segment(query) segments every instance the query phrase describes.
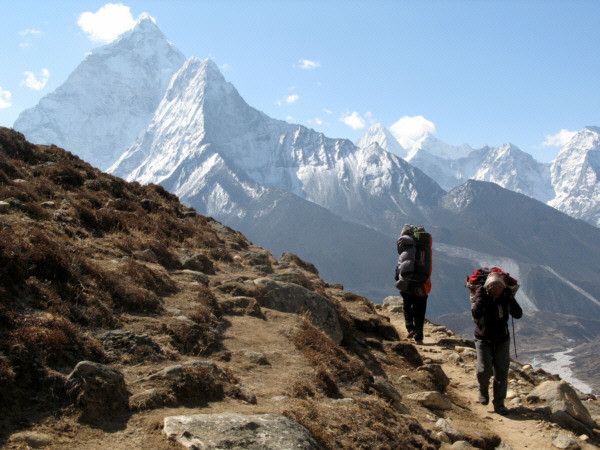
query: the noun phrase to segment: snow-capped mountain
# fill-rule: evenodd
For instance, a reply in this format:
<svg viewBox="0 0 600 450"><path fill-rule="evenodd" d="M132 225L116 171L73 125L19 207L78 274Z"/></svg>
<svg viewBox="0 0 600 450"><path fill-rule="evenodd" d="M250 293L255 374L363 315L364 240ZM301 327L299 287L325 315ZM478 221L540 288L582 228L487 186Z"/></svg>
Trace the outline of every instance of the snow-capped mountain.
<svg viewBox="0 0 600 450"><path fill-rule="evenodd" d="M486 148L483 160L473 175L469 174L469 178L484 181L490 181L510 190L524 194L545 203L554 197L554 190L550 181L550 164L545 164L535 160L531 156L510 143L496 148ZM460 162L466 167L469 157Z"/></svg>
<svg viewBox="0 0 600 450"><path fill-rule="evenodd" d="M369 146L376 143L382 148L402 158L406 158L408 152L398 141L389 130L380 123L378 123L371 126L367 131L356 143L357 146L361 148Z"/></svg>
<svg viewBox="0 0 600 450"><path fill-rule="evenodd" d="M577 133L560 151L551 168L552 183L557 195L548 204L574 217L581 219L600 227L600 128L589 126Z"/></svg>
<svg viewBox="0 0 600 450"><path fill-rule="evenodd" d="M145 183L159 183L185 200L195 197L205 188L206 174L214 170L213 166L228 167L241 179L248 179L259 185L291 193L326 208L348 220L380 228L391 221L396 232L397 221L408 217L423 218L422 208L434 204L443 192L435 182L400 158L374 145L360 149L347 140L332 139L305 127L273 119L247 105L233 86L227 82L212 61L190 58L174 76L147 130L109 170L114 174ZM208 210L208 214L221 215L225 210Z"/></svg>
<svg viewBox="0 0 600 450"><path fill-rule="evenodd" d="M453 146L445 143L438 139L430 133L427 133L417 140L414 146L410 149L407 158L409 162L415 157L415 154L422 150L426 151L430 154L446 160L454 160L466 157L475 149L466 144L459 146Z"/></svg>
<svg viewBox="0 0 600 450"><path fill-rule="evenodd" d="M430 134L426 134L418 140L405 157L406 161L418 168L439 183L442 188L449 190L464 183L467 179L473 179L493 182L507 189L524 194L544 202L549 202L555 196L550 177L550 165L536 161L532 156L522 151L510 143L497 148L485 146L476 150L465 144L458 146L451 146L441 141ZM361 138L360 142L367 143L374 133L369 131ZM385 135L385 128L379 124L377 130L380 135ZM382 141L389 145L389 141Z"/></svg>
<svg viewBox="0 0 600 450"><path fill-rule="evenodd" d="M147 126L159 103L173 74L181 67L186 58L165 37L150 16L142 16L134 28L120 36L116 41L92 51L57 90L41 99L37 106L22 112L14 123L13 128L23 133L30 141L42 144L55 144L68 150L101 169L107 169L123 153Z"/></svg>

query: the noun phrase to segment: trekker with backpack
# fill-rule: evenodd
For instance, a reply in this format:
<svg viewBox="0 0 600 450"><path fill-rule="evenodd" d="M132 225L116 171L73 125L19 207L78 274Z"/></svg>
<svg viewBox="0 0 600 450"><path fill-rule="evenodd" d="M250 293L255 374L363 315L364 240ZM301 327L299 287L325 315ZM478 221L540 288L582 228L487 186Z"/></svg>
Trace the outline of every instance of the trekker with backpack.
<svg viewBox="0 0 600 450"><path fill-rule="evenodd" d="M523 313L522 309L515 299L512 291L507 286L502 275L496 272L490 272L482 287L478 289L473 299L472 310L472 316L476 326L474 334L477 353L477 378L479 385L479 402L484 405L489 404L489 387L490 377L494 375L493 390L493 404L495 413L506 415L510 412L504 405L507 389L510 358L510 335L508 327L508 320L509 314L516 319L522 318Z"/></svg>
<svg viewBox="0 0 600 450"><path fill-rule="evenodd" d="M405 323L409 338L414 337L417 344L423 344L423 331L428 295L431 289L431 282L430 278L432 266L431 261L432 257L431 246L432 241L431 236L423 227L405 224L397 243L399 257L395 272L396 286L400 291L403 301Z"/></svg>

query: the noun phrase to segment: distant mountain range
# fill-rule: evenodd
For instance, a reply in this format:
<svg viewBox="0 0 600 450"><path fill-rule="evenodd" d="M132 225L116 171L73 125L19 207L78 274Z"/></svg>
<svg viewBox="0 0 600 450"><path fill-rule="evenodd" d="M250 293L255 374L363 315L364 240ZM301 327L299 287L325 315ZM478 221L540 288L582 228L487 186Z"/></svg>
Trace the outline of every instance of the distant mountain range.
<svg viewBox="0 0 600 450"><path fill-rule="evenodd" d="M276 253L288 250L315 264L326 281L343 283L346 288L380 302L385 296L397 294L393 286L396 237L404 222L423 224L433 234L435 255L433 285L428 308L429 317L468 311L469 303L463 279L478 266L500 266L517 278L522 286L518 298L528 312L539 311L600 319L600 239L597 178L600 128L586 127L564 148L552 164L540 163L511 144L496 148L452 147L429 135L422 138L413 149L404 149L382 125L372 127L356 146L349 140L329 138L311 129L271 118L248 105L211 60L183 57L148 16L114 42L91 53L60 88L20 115L13 127L36 143L59 145L99 167L130 181L160 184L190 206L244 232L252 241Z"/></svg>
<svg viewBox="0 0 600 450"><path fill-rule="evenodd" d="M600 225L600 128L589 126L577 133L561 150L557 158L551 163L542 163L510 143L496 148L486 146L476 150L466 145L456 147L443 143L430 134L425 135L410 149L404 149L388 130L381 124L375 124L356 143L360 146L367 146L377 143L388 151L400 155L438 182L444 189L449 190L464 183L468 179L493 182L507 189L527 195L547 204L575 218L582 219L596 226Z"/></svg>

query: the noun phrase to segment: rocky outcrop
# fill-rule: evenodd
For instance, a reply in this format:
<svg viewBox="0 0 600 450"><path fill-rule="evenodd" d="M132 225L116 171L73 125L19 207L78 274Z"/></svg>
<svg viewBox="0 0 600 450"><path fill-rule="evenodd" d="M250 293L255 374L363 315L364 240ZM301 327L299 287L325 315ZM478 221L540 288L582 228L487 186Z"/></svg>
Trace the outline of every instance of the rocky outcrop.
<svg viewBox="0 0 600 450"><path fill-rule="evenodd" d="M170 416L165 418L163 431L168 438L176 441L186 448L230 448L265 449L304 449L308 450L321 448L316 441L304 427L285 416L276 414L244 415L233 413L224 413L220 414L201 414L189 416Z"/></svg>
<svg viewBox="0 0 600 450"><path fill-rule="evenodd" d="M535 388L527 397L528 401L544 400L551 411L551 419L556 422L568 428L573 429L579 432L589 433L594 428L598 426L592 418L575 391L569 384L564 381L546 381Z"/></svg>
<svg viewBox="0 0 600 450"><path fill-rule="evenodd" d="M343 338L343 334L335 308L332 302L328 298L294 283L275 281L269 278L259 278L253 281L256 285L265 289L265 295L258 300L261 306L283 312L298 314L303 314L308 313L310 319L313 324L337 343L341 342Z"/></svg>
<svg viewBox="0 0 600 450"><path fill-rule="evenodd" d="M113 367L89 361L80 361L68 376L65 385L65 389L77 408L81 410L82 414L81 419L87 422L98 422L103 421L105 417L128 411L129 392L127 390L123 374Z"/></svg>

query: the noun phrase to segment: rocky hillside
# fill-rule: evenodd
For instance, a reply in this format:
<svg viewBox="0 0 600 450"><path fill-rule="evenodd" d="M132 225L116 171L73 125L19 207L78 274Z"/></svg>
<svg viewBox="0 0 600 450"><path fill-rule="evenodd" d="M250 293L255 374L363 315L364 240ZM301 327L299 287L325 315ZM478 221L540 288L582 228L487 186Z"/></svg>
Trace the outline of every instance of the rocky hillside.
<svg viewBox="0 0 600 450"><path fill-rule="evenodd" d="M388 298L382 307L321 279L315 266L288 252L276 258L235 231L180 204L177 198L158 186L129 183L102 172L55 146L35 146L10 129L0 128L0 445L4 448L274 448L516 448L546 448L561 445L598 448L600 407L596 398L579 394L552 374L513 362L510 375L510 415L502 418L476 402L473 342L428 322L423 346L407 341L397 298Z"/></svg>

